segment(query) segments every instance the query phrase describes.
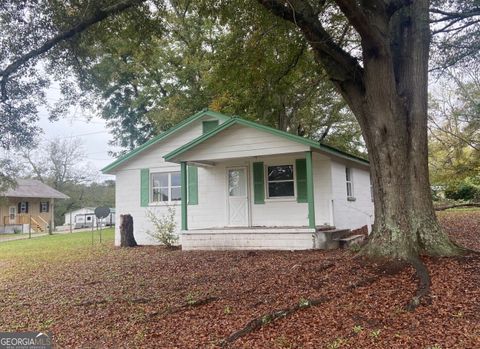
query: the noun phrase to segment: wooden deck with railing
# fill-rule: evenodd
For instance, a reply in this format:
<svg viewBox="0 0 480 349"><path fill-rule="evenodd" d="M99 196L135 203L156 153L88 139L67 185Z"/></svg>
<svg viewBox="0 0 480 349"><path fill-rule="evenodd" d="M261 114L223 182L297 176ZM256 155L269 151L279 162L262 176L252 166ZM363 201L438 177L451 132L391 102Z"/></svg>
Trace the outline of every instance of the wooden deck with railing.
<svg viewBox="0 0 480 349"><path fill-rule="evenodd" d="M49 225L47 221L42 217L38 215L22 214L16 214L14 220L9 216L3 216L2 221L3 225L15 225L26 224L30 225L32 231L39 233L40 232L44 232L48 231L48 227Z"/></svg>

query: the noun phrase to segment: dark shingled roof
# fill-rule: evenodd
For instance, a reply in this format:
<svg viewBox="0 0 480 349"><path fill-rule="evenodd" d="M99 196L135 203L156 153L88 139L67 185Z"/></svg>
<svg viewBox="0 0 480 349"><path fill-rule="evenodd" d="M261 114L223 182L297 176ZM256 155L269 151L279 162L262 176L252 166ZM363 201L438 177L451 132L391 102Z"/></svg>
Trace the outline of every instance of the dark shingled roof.
<svg viewBox="0 0 480 349"><path fill-rule="evenodd" d="M0 196L11 197L17 197L40 198L69 199L70 198L66 195L37 180L29 179L16 179L17 186L14 188L8 190L4 193L0 194Z"/></svg>

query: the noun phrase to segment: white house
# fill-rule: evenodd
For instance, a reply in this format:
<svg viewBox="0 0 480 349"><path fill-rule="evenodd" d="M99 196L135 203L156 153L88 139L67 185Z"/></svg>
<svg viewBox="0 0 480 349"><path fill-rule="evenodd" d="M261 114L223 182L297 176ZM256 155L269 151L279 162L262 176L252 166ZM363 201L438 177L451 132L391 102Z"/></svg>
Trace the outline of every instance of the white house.
<svg viewBox="0 0 480 349"><path fill-rule="evenodd" d="M169 206L175 207L182 249L304 249L329 247L330 232L340 229L353 229L372 224L373 212L368 161L311 140L236 117L231 117L205 109L182 122L108 165L102 172L116 175L116 207L117 221L121 214L132 214L134 221L134 234L139 244L154 244L147 232L154 229L147 216L147 210L163 216ZM120 238L117 224L115 242L119 244Z"/></svg>
<svg viewBox="0 0 480 349"><path fill-rule="evenodd" d="M67 212L66 212L64 216L65 220L64 226L69 227L72 223L72 228L76 229L97 226L97 220L94 207L85 207ZM110 215L98 222L99 223L109 226L115 225L115 208L110 208Z"/></svg>

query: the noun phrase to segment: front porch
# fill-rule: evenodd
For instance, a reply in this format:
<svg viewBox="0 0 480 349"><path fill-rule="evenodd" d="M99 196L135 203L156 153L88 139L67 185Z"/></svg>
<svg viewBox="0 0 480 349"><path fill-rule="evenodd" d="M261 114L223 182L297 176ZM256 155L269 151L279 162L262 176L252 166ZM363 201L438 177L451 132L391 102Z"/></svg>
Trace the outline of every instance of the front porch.
<svg viewBox="0 0 480 349"><path fill-rule="evenodd" d="M3 216L1 221L0 228L1 228L0 232L13 232L19 230L23 232L29 232L27 231L38 232L45 232L49 230L49 222L41 215L21 214L17 214L13 213L7 216Z"/></svg>
<svg viewBox="0 0 480 349"><path fill-rule="evenodd" d="M349 234L351 230L345 229L338 229L328 226L319 226L315 228L303 227L254 227L236 228L228 227L220 228L192 229L187 231L183 231L181 235L181 244L183 250L296 250L319 249L334 249L340 247L340 240Z"/></svg>
<svg viewBox="0 0 480 349"><path fill-rule="evenodd" d="M233 249L250 250L254 249L297 250L320 248L330 248L330 238L325 230L325 226L333 227L334 223L332 192L332 168L331 161L318 144L300 137L242 120L234 119L164 156L166 161L180 164L181 210L181 243L184 250L220 250Z"/></svg>
<svg viewBox="0 0 480 349"><path fill-rule="evenodd" d="M259 233L264 229L278 229L298 232L315 231L317 223L332 225L333 221L329 197L329 187L327 180L330 170L329 163L310 151L286 154L276 154L268 156L243 157L228 159L216 159L210 162L195 160L181 162L181 183L182 197L188 198L181 201L181 230L185 233L193 230L198 233L205 231L242 231L246 229ZM320 200L316 203L315 196L321 196Z"/></svg>

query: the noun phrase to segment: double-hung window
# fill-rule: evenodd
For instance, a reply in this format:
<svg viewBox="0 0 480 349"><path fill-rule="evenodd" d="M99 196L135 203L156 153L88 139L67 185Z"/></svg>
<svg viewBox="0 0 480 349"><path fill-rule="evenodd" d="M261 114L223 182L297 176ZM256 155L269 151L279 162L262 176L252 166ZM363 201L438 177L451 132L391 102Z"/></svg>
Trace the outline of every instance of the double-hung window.
<svg viewBox="0 0 480 349"><path fill-rule="evenodd" d="M274 166L267 166L267 190L268 198L295 197L294 173L294 169L293 165L278 165Z"/></svg>
<svg viewBox="0 0 480 349"><path fill-rule="evenodd" d="M346 180L346 185L347 195L347 199L353 199L354 197L354 191L352 173L352 169L348 167L345 168Z"/></svg>
<svg viewBox="0 0 480 349"><path fill-rule="evenodd" d="M169 203L181 200L181 185L180 172L165 172L161 173L151 173L151 202L164 202Z"/></svg>

